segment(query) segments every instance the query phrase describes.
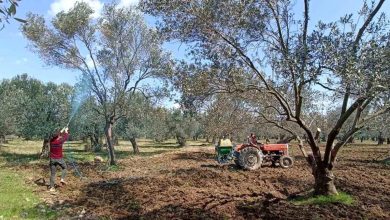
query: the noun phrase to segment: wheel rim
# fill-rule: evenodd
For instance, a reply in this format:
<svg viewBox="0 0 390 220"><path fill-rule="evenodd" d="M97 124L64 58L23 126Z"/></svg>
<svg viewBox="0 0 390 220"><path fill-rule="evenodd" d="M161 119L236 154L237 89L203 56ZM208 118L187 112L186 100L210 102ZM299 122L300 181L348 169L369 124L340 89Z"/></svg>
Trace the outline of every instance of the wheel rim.
<svg viewBox="0 0 390 220"><path fill-rule="evenodd" d="M257 155L251 154L247 156L246 160L246 164L250 167L252 167L256 165L258 161L258 158L255 156Z"/></svg>
<svg viewBox="0 0 390 220"><path fill-rule="evenodd" d="M283 165L286 166L290 166L292 164L289 158L284 158L283 161Z"/></svg>

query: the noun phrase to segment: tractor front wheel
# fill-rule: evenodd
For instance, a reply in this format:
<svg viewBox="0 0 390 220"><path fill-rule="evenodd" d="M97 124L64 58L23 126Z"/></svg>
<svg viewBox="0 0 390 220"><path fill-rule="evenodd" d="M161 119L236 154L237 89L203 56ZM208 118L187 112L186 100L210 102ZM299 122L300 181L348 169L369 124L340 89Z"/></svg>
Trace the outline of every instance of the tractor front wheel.
<svg viewBox="0 0 390 220"><path fill-rule="evenodd" d="M283 156L281 157L280 158L279 163L282 168L289 168L293 166L293 161L292 157L287 156Z"/></svg>
<svg viewBox="0 0 390 220"><path fill-rule="evenodd" d="M246 147L240 151L240 155L238 159L238 162L239 166L245 170L255 170L259 168L261 166L262 162L262 154L257 148L251 147Z"/></svg>

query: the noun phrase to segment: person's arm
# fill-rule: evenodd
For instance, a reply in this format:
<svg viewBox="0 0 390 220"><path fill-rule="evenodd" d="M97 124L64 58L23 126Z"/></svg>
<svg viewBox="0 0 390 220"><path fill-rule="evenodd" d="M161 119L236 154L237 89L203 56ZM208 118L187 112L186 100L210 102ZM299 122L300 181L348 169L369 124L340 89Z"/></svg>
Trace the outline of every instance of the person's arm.
<svg viewBox="0 0 390 220"><path fill-rule="evenodd" d="M62 143L66 142L69 136L69 129L68 127L64 127L62 132L60 133L62 133L61 136L62 136L61 141Z"/></svg>

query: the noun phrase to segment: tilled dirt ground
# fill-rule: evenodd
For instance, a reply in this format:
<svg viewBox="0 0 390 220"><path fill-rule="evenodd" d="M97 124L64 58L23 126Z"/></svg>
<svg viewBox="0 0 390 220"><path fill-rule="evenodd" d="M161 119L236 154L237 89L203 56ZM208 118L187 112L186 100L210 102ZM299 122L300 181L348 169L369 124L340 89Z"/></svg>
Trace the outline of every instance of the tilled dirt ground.
<svg viewBox="0 0 390 220"><path fill-rule="evenodd" d="M284 169L266 164L260 169L255 171L243 171L236 168L233 164L219 165L214 160L214 149L210 147L191 147L147 157L131 157L119 161L120 170L107 172L102 170L100 165L90 163L78 164L81 171L86 178L82 179L69 174L67 186L59 188L57 195L50 195L44 183L38 180L41 176L48 180L48 168L42 165L36 165L36 169L41 171L34 176L37 191L53 209L61 210L64 219L205 219L390 219L390 165L381 162L389 156L389 146L380 147L372 145L345 146L340 155L335 170L337 189L353 196L357 202L350 206L339 204L298 206L291 203L288 198L296 194L309 191L314 181L309 168L303 158L298 155L298 150L294 148L295 160L294 168Z"/></svg>

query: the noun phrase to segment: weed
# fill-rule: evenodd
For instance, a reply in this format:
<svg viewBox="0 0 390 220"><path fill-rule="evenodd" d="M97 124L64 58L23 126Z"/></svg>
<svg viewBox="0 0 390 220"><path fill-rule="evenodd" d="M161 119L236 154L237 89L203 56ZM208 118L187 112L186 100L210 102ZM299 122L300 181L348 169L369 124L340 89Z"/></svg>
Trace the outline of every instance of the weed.
<svg viewBox="0 0 390 220"><path fill-rule="evenodd" d="M320 196L312 196L314 195L310 194L307 196L299 197L292 200L292 203L296 205L313 205L311 204L322 205L335 203L339 203L347 205L351 205L355 202L354 201L353 197L343 192L339 192L339 194L338 195Z"/></svg>

